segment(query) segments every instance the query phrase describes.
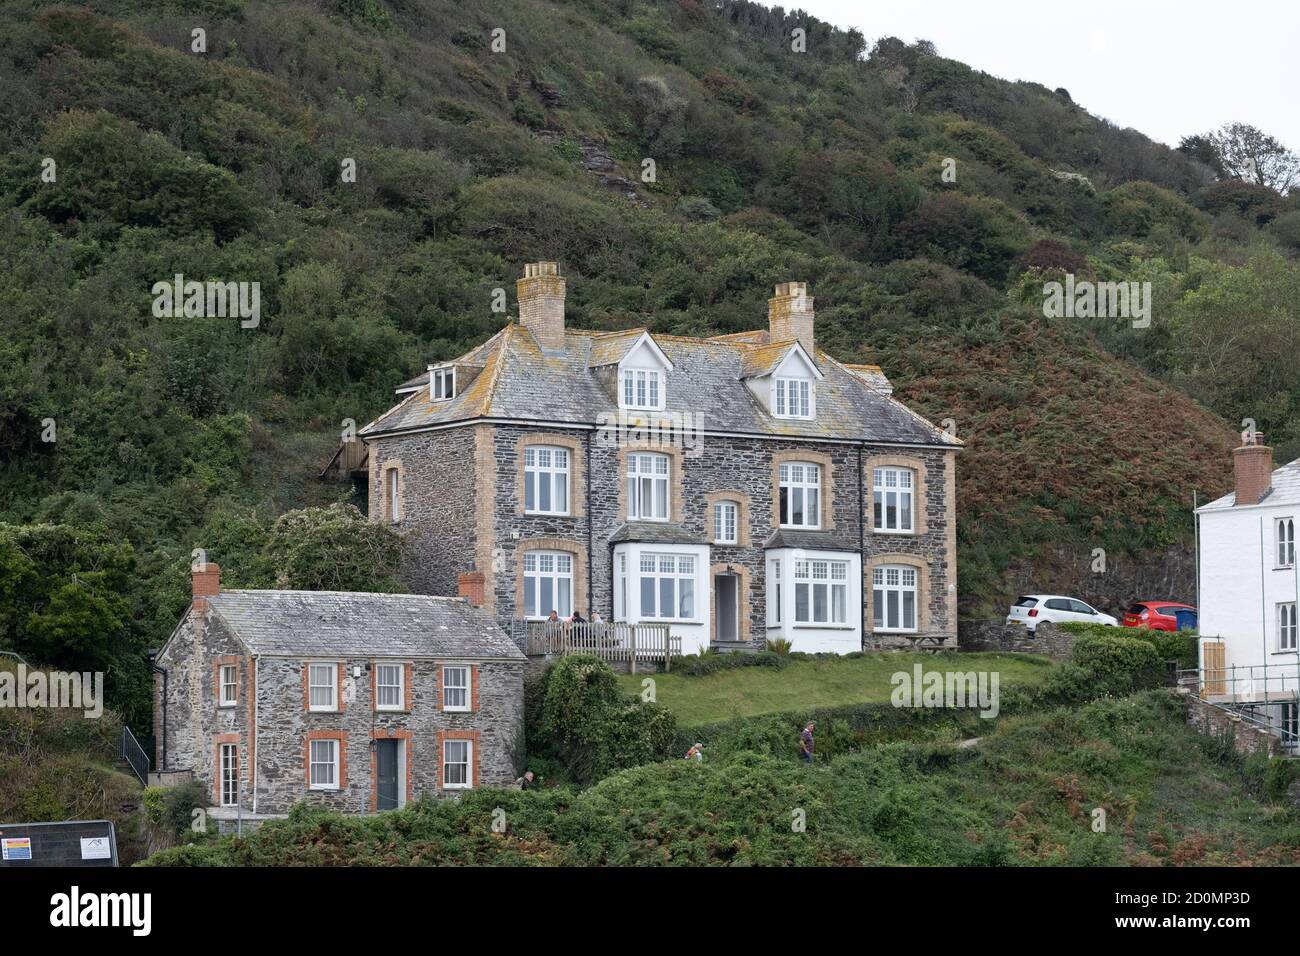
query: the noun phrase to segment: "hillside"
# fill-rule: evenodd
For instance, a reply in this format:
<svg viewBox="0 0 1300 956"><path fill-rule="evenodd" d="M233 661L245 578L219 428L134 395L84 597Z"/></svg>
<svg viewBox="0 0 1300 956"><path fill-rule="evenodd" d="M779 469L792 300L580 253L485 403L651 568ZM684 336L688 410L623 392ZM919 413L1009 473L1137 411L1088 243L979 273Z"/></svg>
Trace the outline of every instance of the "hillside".
<svg viewBox="0 0 1300 956"><path fill-rule="evenodd" d="M952 418L969 447L960 457L960 603L966 615L999 614L1018 587L1063 588L1112 607L1142 588L1190 596L1190 498L1225 491L1234 429L1247 416L1296 453L1300 376L1267 358L1300 307L1296 200L1227 194L1199 161L1091 116L1063 90L998 80L918 46L862 36L748 2L422 2L394 0L94 2L76 8L19 0L0 10L0 127L7 147L0 184L0 521L66 525L44 557L76 579L58 598L88 619L111 611L119 700L131 722L147 721L143 649L164 639L184 603L184 567L200 546L240 585L248 536L288 509L345 499L349 489L316 481L347 419L363 423L390 405L394 384L491 336L507 319L489 309L493 288L512 288L522 261L558 259L568 275L568 320L576 326L706 334L760 327L774 282L804 279L818 300L818 341L844 361L881 363L906 401L936 422ZM1103 279L1153 281L1153 328L1042 316L1041 282L1066 270ZM150 288L174 275L261 283L261 321L154 318ZM1228 322L1254 326L1251 342L1216 347ZM0 602L0 626L46 610ZM0 574L24 561L0 539ZM807 29L807 53L790 52L792 27ZM1093 549L1107 549L1109 573L1091 574ZM640 181L645 158L654 159L655 182ZM340 176L346 159L357 160L355 183ZM505 29L505 51L490 49L495 28ZM205 51L192 52L194 28L204 29Z"/></svg>

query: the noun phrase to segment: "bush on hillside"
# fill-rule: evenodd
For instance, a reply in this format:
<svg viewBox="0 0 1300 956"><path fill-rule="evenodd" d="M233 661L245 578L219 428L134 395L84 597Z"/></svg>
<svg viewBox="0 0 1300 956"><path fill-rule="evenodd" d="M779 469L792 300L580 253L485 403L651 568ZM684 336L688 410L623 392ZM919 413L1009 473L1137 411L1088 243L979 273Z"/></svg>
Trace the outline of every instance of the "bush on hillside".
<svg viewBox="0 0 1300 956"><path fill-rule="evenodd" d="M1082 624L1066 624L1065 628L1078 634L1073 646L1071 659L1058 667L1043 684L1039 699L1048 704L1077 703L1105 696L1120 696L1162 685L1165 673L1163 661L1154 644L1144 638L1115 635L1113 628Z"/></svg>

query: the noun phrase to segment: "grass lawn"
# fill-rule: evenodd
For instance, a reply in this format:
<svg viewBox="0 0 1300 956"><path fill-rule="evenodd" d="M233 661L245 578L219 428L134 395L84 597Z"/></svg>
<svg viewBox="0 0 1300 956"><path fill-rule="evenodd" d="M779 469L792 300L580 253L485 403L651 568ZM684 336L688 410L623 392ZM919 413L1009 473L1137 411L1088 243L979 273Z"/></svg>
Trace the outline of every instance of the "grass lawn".
<svg viewBox="0 0 1300 956"><path fill-rule="evenodd" d="M1048 659L1032 655L992 653L925 653L891 652L867 654L861 657L794 661L787 668L745 667L697 677L668 673L655 674L657 701L673 711L683 726L702 724L759 714L889 700L892 689L891 676L898 671L911 672L918 662L927 671L998 671L1000 687L1041 683L1054 665ZM639 695L644 674L619 676L626 692Z"/></svg>

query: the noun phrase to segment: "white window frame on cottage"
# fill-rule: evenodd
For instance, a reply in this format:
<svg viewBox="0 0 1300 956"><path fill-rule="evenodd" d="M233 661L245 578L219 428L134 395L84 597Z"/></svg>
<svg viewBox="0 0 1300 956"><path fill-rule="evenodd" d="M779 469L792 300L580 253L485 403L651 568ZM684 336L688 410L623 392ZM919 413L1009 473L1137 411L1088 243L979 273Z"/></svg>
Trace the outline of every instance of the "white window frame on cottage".
<svg viewBox="0 0 1300 956"><path fill-rule="evenodd" d="M388 511L390 523L399 524L402 520L402 512L400 488L401 483L399 468L391 467L385 471L385 491L388 501Z"/></svg>
<svg viewBox="0 0 1300 956"><path fill-rule="evenodd" d="M781 462L779 469L779 525L783 528L816 530L821 527L820 519L823 501L820 464L803 461ZM794 522L796 502L799 502L803 521ZM811 519L808 504L810 493L813 504Z"/></svg>
<svg viewBox="0 0 1300 956"><path fill-rule="evenodd" d="M220 790L221 806L237 806L239 798L239 768L238 745L234 743L221 743L219 747Z"/></svg>
<svg viewBox="0 0 1300 956"><path fill-rule="evenodd" d="M714 543L724 545L735 545L738 541L739 515L739 503L733 500L721 500L714 503Z"/></svg>
<svg viewBox="0 0 1300 956"><path fill-rule="evenodd" d="M338 710L339 689L338 684L338 662L307 662L308 672L308 709L312 712L333 712ZM329 687L330 693L330 704L316 704L317 689ZM323 683L317 680L317 671L323 669L329 671L329 683Z"/></svg>
<svg viewBox="0 0 1300 956"><path fill-rule="evenodd" d="M442 678L443 696L442 707L443 711L462 712L469 712L472 708L472 688L471 669L470 665L456 664L458 665L444 665ZM453 684L448 675L459 672L460 680ZM450 703L453 691L460 692L455 696L462 702L457 704Z"/></svg>
<svg viewBox="0 0 1300 956"><path fill-rule="evenodd" d="M621 369L620 380L620 408L632 410L664 410L664 375L659 369Z"/></svg>
<svg viewBox="0 0 1300 956"><path fill-rule="evenodd" d="M804 377L774 377L772 383L772 396L771 405L774 417L786 419L815 419L816 398L814 382Z"/></svg>
<svg viewBox="0 0 1300 956"><path fill-rule="evenodd" d="M634 590L639 617L642 621L669 622L694 622L699 620L699 566L695 555L660 551L641 551L637 563L637 586Z"/></svg>
<svg viewBox="0 0 1300 956"><path fill-rule="evenodd" d="M783 609L783 595L782 562L780 558L772 558L770 564L770 586L769 590L772 596L768 603L768 610L769 626L778 626L782 625Z"/></svg>
<svg viewBox="0 0 1300 956"><path fill-rule="evenodd" d="M375 707L377 711L401 711L405 709L405 667L404 663L384 662L376 662L375 691L376 696ZM396 681L390 680L385 681L386 671L391 679L395 671ZM395 700L391 699L395 690Z"/></svg>
<svg viewBox="0 0 1300 956"><path fill-rule="evenodd" d="M459 789L473 789L473 741L464 739L444 739L441 758L442 766L442 784L444 790ZM454 766L458 767L464 765L464 779L460 782L451 782L448 778L448 769ZM448 759L448 752L452 745L464 746L464 761L452 761Z"/></svg>
<svg viewBox="0 0 1300 956"><path fill-rule="evenodd" d="M919 629L920 601L919 572L917 568L906 565L878 565L872 569L872 590L873 630L882 633L916 633ZM906 619L906 596L912 595L910 626ZM891 606L889 599L891 595L897 595L897 602ZM898 623L890 624L891 619Z"/></svg>
<svg viewBox="0 0 1300 956"><path fill-rule="evenodd" d="M1294 519L1290 517L1283 517L1275 520L1275 537L1276 545L1275 554L1278 568L1289 568L1295 565L1295 532Z"/></svg>
<svg viewBox="0 0 1300 956"><path fill-rule="evenodd" d="M538 550L527 550L523 556L523 593L521 597L524 617L531 620L546 620L551 610L556 610L558 615L562 619L571 615L574 605L574 555L565 551ZM542 600L544 586L548 581L550 586L550 607ZM530 608L530 581L532 586L532 595Z"/></svg>
<svg viewBox="0 0 1300 956"><path fill-rule="evenodd" d="M434 402L445 401L455 397L456 391L456 371L454 366L430 367L430 400Z"/></svg>
<svg viewBox="0 0 1300 956"><path fill-rule="evenodd" d="M219 672L219 707L227 708L236 706L238 702L238 666L233 664L220 665Z"/></svg>
<svg viewBox="0 0 1300 956"><path fill-rule="evenodd" d="M873 494L873 531L883 534L915 534L916 518L915 512L917 475L915 469L899 466L878 466L873 468L872 482Z"/></svg>
<svg viewBox="0 0 1300 956"><path fill-rule="evenodd" d="M569 493L572 456L569 449L561 446L539 445L528 445L524 450L525 514L566 515L570 513L571 497Z"/></svg>
<svg viewBox="0 0 1300 956"><path fill-rule="evenodd" d="M836 626L849 626L849 583L850 561L818 557L805 557L794 560L795 599L793 620L795 625Z"/></svg>
<svg viewBox="0 0 1300 956"><path fill-rule="evenodd" d="M671 501L672 461L669 455L653 452L629 452L627 456L627 520L668 522L671 518Z"/></svg>
<svg viewBox="0 0 1300 956"><path fill-rule="evenodd" d="M308 741L308 756L309 766L308 770L309 790L340 790L340 741L336 738L315 738ZM329 767L329 779L317 781L317 767ZM318 757L318 745L327 749L324 757Z"/></svg>
<svg viewBox="0 0 1300 956"><path fill-rule="evenodd" d="M1297 602L1279 602L1276 606L1277 638L1277 652L1295 652L1298 647L1297 636L1300 631L1297 626Z"/></svg>

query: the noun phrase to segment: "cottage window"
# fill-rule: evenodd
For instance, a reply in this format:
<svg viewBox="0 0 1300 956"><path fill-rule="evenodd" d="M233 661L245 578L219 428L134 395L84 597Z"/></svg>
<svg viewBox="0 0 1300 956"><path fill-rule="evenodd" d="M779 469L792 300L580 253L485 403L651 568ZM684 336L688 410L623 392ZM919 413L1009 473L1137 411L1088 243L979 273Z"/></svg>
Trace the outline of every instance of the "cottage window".
<svg viewBox="0 0 1300 956"><path fill-rule="evenodd" d="M783 527L802 528L820 528L820 466L810 463L792 462L781 464L779 469L780 489L780 523Z"/></svg>
<svg viewBox="0 0 1300 956"><path fill-rule="evenodd" d="M309 664L309 709L313 711L332 711L337 709L337 683L338 665L333 663Z"/></svg>
<svg viewBox="0 0 1300 956"><path fill-rule="evenodd" d="M455 397L455 367L433 369L430 374L430 398L434 401L441 401Z"/></svg>
<svg viewBox="0 0 1300 956"><path fill-rule="evenodd" d="M641 617L648 619L693 620L695 616L695 558L689 555L642 553L640 557L640 591Z"/></svg>
<svg viewBox="0 0 1300 956"><path fill-rule="evenodd" d="M469 789L472 785L470 771L472 756L472 740L445 740L443 744L443 789Z"/></svg>
<svg viewBox="0 0 1300 956"><path fill-rule="evenodd" d="M911 469L892 467L873 468L873 480L874 530L878 532L911 533L914 529L914 473Z"/></svg>
<svg viewBox="0 0 1300 956"><path fill-rule="evenodd" d="M443 667L443 709L447 711L470 711L470 670L468 666L458 665Z"/></svg>
<svg viewBox="0 0 1300 956"><path fill-rule="evenodd" d="M814 390L810 381L804 378L775 378L773 384L773 401L774 415L779 418L809 419L814 417Z"/></svg>
<svg viewBox="0 0 1300 956"><path fill-rule="evenodd" d="M624 408L657 410L663 408L662 372L658 370L624 369L622 373L621 406Z"/></svg>
<svg viewBox="0 0 1300 956"><path fill-rule="evenodd" d="M652 453L628 454L627 495L629 520L650 520L667 521L669 517L668 495L669 491L670 463L667 455Z"/></svg>
<svg viewBox="0 0 1300 956"><path fill-rule="evenodd" d="M526 617L534 619L546 619L553 609L561 619L571 616L573 605L573 556L567 552L529 551L523 556L524 582L524 612Z"/></svg>
<svg viewBox="0 0 1300 956"><path fill-rule="evenodd" d="M803 624L818 624L847 625L848 581L848 562L840 560L803 560L794 561L795 601L795 622Z"/></svg>
<svg viewBox="0 0 1300 956"><path fill-rule="evenodd" d="M231 707L237 704L237 675L238 671L236 665L221 665L220 670L220 688L219 707Z"/></svg>
<svg viewBox="0 0 1300 956"><path fill-rule="evenodd" d="M318 790L339 789L339 741L335 739L323 739L309 741L310 765L310 789Z"/></svg>
<svg viewBox="0 0 1300 956"><path fill-rule="evenodd" d="M873 569L873 614L875 630L911 632L917 630L917 572L915 568L895 566L881 566Z"/></svg>
<svg viewBox="0 0 1300 956"><path fill-rule="evenodd" d="M1295 539L1294 518L1281 518L1276 521L1276 541L1277 567L1282 568L1295 566Z"/></svg>
<svg viewBox="0 0 1300 956"><path fill-rule="evenodd" d="M717 544L737 544L737 523L738 507L736 502L728 501L715 502L714 509L714 539Z"/></svg>
<svg viewBox="0 0 1300 956"><path fill-rule="evenodd" d="M399 663L386 663L376 665L376 710L401 710L404 706L404 688L405 666Z"/></svg>
<svg viewBox="0 0 1300 956"><path fill-rule="evenodd" d="M1278 651L1295 651L1297 647L1297 606L1295 601L1277 604Z"/></svg>
<svg viewBox="0 0 1300 956"><path fill-rule="evenodd" d="M781 559L773 559L772 564L773 600L772 605L769 610L772 623L779 626L782 621L783 587Z"/></svg>
<svg viewBox="0 0 1300 956"><path fill-rule="evenodd" d="M564 448L545 446L530 446L525 449L525 512L529 513L565 515L569 513L569 495L570 453Z"/></svg>
<svg viewBox="0 0 1300 956"><path fill-rule="evenodd" d="M237 806L239 795L238 768L238 749L236 744L220 744L221 806Z"/></svg>
<svg viewBox="0 0 1300 956"><path fill-rule="evenodd" d="M398 524L402 519L402 513L400 493L400 474L397 468L389 468L386 473L386 493L389 518L392 524Z"/></svg>

